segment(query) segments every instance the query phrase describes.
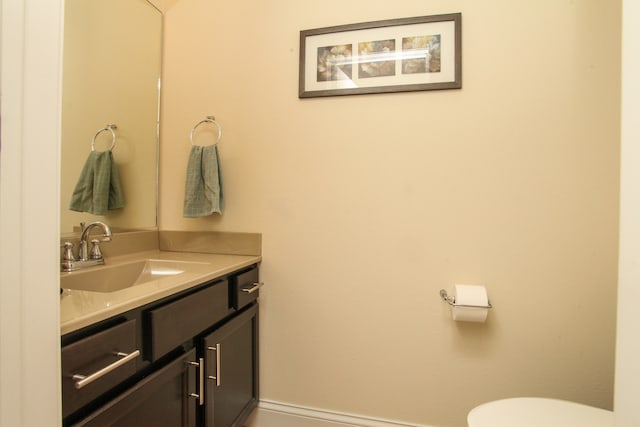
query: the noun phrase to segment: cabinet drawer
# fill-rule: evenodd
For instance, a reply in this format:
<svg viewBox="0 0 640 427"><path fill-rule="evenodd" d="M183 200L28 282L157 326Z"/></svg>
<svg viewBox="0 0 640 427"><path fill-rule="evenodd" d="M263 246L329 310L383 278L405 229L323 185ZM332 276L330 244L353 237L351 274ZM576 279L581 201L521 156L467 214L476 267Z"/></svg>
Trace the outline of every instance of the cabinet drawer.
<svg viewBox="0 0 640 427"><path fill-rule="evenodd" d="M208 287L160 307L148 311L150 341L149 346L150 353L147 357L154 361L173 349L179 346L226 316L230 311L228 293L228 281L219 281Z"/></svg>
<svg viewBox="0 0 640 427"><path fill-rule="evenodd" d="M73 427L180 427L196 427L196 400L188 395L198 391L195 376L195 369L188 364L196 359L195 349L193 349L152 374L146 377L132 387L73 425Z"/></svg>
<svg viewBox="0 0 640 427"><path fill-rule="evenodd" d="M258 289L259 277L257 268L253 268L253 269L238 275L233 280L233 305L235 309L239 309L257 299L259 293Z"/></svg>
<svg viewBox="0 0 640 427"><path fill-rule="evenodd" d="M136 372L136 323L135 318L61 348L63 417L67 416L102 394L128 378ZM114 368L104 373L107 367ZM80 380L85 376L85 382Z"/></svg>

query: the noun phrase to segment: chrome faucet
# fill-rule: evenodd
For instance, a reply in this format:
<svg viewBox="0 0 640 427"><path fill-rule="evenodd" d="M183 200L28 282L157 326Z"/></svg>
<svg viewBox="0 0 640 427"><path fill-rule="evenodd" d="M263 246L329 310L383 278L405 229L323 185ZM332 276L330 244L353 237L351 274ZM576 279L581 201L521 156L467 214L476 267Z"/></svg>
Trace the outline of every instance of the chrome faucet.
<svg viewBox="0 0 640 427"><path fill-rule="evenodd" d="M92 240L93 245L90 256L89 253L87 239L92 229L97 226L103 227L103 237L102 242L107 242L111 241L112 235L111 231L108 225L100 221L94 221L85 226L82 222L82 230L79 243L78 254L78 260L82 261L86 261L89 259L102 259L102 255L99 248L99 240Z"/></svg>
<svg viewBox="0 0 640 427"><path fill-rule="evenodd" d="M97 226L102 228L103 234L102 242L107 242L111 241L112 233L108 225L100 221L94 221L85 226L85 224L81 222L81 232L77 258L73 254L73 243L69 242L64 242L64 250L61 263L61 270L66 272L104 264L104 259L99 244L101 240L95 239L91 240L92 246L91 250L88 249L88 239L92 229Z"/></svg>

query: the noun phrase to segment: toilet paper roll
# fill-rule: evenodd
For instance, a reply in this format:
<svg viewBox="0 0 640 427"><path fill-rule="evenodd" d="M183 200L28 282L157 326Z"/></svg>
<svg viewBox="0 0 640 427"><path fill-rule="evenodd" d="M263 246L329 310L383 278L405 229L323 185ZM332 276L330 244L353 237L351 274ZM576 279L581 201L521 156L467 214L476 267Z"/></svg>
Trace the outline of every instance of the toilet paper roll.
<svg viewBox="0 0 640 427"><path fill-rule="evenodd" d="M452 309L452 316L454 321L479 322L485 322L487 317L489 304L487 292L485 286L473 285L454 285L454 298L455 303Z"/></svg>

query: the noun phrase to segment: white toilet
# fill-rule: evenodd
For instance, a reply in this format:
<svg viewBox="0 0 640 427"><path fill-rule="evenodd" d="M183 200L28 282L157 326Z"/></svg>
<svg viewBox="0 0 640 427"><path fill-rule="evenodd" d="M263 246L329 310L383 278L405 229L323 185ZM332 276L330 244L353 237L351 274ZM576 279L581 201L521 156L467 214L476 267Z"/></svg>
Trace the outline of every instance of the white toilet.
<svg viewBox="0 0 640 427"><path fill-rule="evenodd" d="M614 412L568 401L544 398L523 397L504 399L486 403L476 407L469 412L467 419L469 427L614 427Z"/></svg>

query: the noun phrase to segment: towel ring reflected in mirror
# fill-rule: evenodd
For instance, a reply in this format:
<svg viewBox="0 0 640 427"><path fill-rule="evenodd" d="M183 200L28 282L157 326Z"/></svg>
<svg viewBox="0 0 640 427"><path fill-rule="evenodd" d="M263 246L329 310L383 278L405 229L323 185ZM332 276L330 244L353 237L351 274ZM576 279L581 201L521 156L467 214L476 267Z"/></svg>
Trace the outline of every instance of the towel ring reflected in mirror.
<svg viewBox="0 0 640 427"><path fill-rule="evenodd" d="M197 123L192 129L190 133L190 141L192 146L194 146L195 145L193 139L194 134L197 128L202 124L206 123L210 123L217 127L218 132L217 139L218 140L214 143L217 144L221 141L222 133L221 126L215 121L215 117L213 116L206 116L206 118Z"/></svg>
<svg viewBox="0 0 640 427"><path fill-rule="evenodd" d="M91 145L91 152L95 151L95 145L96 139L99 135L101 133L107 131L111 132L112 140L111 146L108 151L112 151L115 148L116 144L116 137L115 130L118 127L114 124L108 124L103 128L97 131L92 140Z"/></svg>

